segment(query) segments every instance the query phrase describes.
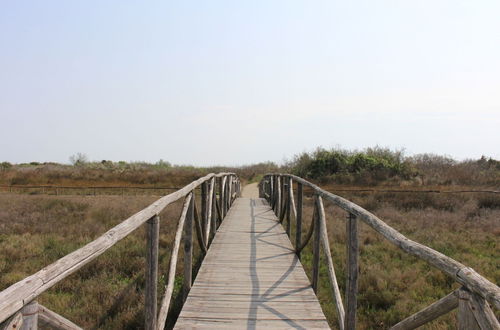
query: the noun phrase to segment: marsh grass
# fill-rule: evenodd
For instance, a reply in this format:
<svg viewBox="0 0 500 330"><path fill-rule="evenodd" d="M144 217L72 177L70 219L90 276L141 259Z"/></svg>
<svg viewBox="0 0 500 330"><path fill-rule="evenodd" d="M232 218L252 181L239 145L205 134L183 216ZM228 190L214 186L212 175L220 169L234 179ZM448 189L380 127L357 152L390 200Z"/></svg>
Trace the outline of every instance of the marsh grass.
<svg viewBox="0 0 500 330"><path fill-rule="evenodd" d="M58 196L11 194L0 194L0 291L96 238L106 231L157 199L151 196ZM411 239L431 247L473 268L494 283L500 283L500 270L497 265L500 258L500 212L497 195L469 194L448 195L440 194L344 193L343 197L350 199L367 209ZM122 329L143 328L144 300L145 235L143 226L118 243L102 255L40 296L38 301L85 328ZM359 240L360 244L359 308L358 319L359 329L381 329L386 328L446 295L458 286L450 277L394 246L366 225L360 222ZM345 241L345 212L325 202L328 232L338 280L342 293L345 287L346 256ZM160 237L159 298L163 295L172 243L182 204L180 200L161 213ZM319 299L332 327L336 328L336 311L331 296L325 260L321 259ZM172 307L170 313L168 327L172 326L181 307L182 277L182 247L180 252ZM427 329L448 329L456 326L454 313L450 313L430 324ZM312 198L306 195L305 202L303 236L307 230L312 218ZM301 255L306 272L310 277L312 258L310 244ZM202 260L195 239L195 262L199 266ZM295 229L292 225L292 238Z"/></svg>
<svg viewBox="0 0 500 330"><path fill-rule="evenodd" d="M376 193L352 193L342 195L364 207L409 238L432 248L474 269L494 283L500 283L500 269L497 264L500 259L500 210L495 207L499 197L487 197L493 207L485 207L481 201L485 195L477 194L442 195L436 194L413 194L409 195ZM427 306L459 287L452 278L419 259L411 256L390 243L368 226L359 221L360 267L358 305L358 328L363 329L385 329ZM346 212L325 201L325 208L330 245L338 282L343 296L345 288L346 261ZM322 254L320 271L319 300L332 328L337 328L337 315L329 283L326 262ZM456 313L452 312L427 325L424 329L456 329ZM312 197L305 199L303 238L309 226L312 218ZM312 255L310 243L303 253L301 260L309 277L312 273ZM294 229L292 225L292 237L295 237Z"/></svg>

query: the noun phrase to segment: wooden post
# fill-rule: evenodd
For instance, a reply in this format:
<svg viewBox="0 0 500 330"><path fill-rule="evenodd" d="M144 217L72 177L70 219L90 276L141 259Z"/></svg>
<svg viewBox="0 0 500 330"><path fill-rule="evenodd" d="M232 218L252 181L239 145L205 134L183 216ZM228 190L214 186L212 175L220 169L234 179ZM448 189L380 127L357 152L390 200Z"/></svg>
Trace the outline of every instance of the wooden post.
<svg viewBox="0 0 500 330"><path fill-rule="evenodd" d="M225 215L226 215L225 210L226 191L226 181L227 177L225 176L221 178L221 183L220 202L222 219L224 219Z"/></svg>
<svg viewBox="0 0 500 330"><path fill-rule="evenodd" d="M230 207L232 203L233 184L233 179L232 175L229 176L228 185L228 194L227 209L229 210Z"/></svg>
<svg viewBox="0 0 500 330"><path fill-rule="evenodd" d="M357 290L358 288L358 260L359 252L357 226L357 218L350 212L346 224L347 268L346 295L345 293L346 301L345 330L356 329Z"/></svg>
<svg viewBox="0 0 500 330"><path fill-rule="evenodd" d="M316 294L318 293L319 273L320 251L321 229L319 213L318 209L315 214L314 221L315 225L314 226L314 230L313 253L313 266L312 287ZM318 199L318 195L315 195L315 199ZM314 207L317 208L317 203L315 203Z"/></svg>
<svg viewBox="0 0 500 330"><path fill-rule="evenodd" d="M293 187L292 184L292 178L289 178L288 182L287 193L286 215L287 222L286 231L287 235L291 240L291 218L290 214L292 203L292 197L293 199L292 192Z"/></svg>
<svg viewBox="0 0 500 330"><path fill-rule="evenodd" d="M302 220L303 200L303 188L302 183L298 183L297 190L297 207L296 228L296 242L295 246L297 250L301 245ZM300 250L297 254L297 255L300 260Z"/></svg>
<svg viewBox="0 0 500 330"><path fill-rule="evenodd" d="M192 235L193 228L194 208L195 199L194 196L194 191L191 199L190 204L184 226L184 284L183 300L186 300L192 285L192 261L193 251L192 240L193 242Z"/></svg>
<svg viewBox="0 0 500 330"><path fill-rule="evenodd" d="M282 180L280 176L277 176L277 191L276 210L276 214L279 220L281 217L281 209L282 205L281 198L282 187L281 182Z"/></svg>
<svg viewBox="0 0 500 330"><path fill-rule="evenodd" d="M458 310L457 314L458 328L460 330L479 330L480 328L476 320L473 312L470 306L469 301L471 297L469 292L463 288L458 292L459 296Z"/></svg>
<svg viewBox="0 0 500 330"><path fill-rule="evenodd" d="M38 304L36 301L32 301L21 309L22 319L22 323L21 330L34 330L38 329L38 311L39 309Z"/></svg>
<svg viewBox="0 0 500 330"><path fill-rule="evenodd" d="M212 235L216 235L215 234L217 230L217 214L216 207L217 199L216 201L215 182L215 177L213 180L213 190L211 198L212 198L211 220L211 227Z"/></svg>
<svg viewBox="0 0 500 330"><path fill-rule="evenodd" d="M152 330L156 330L157 314L157 287L158 265L158 255L159 233L159 216L157 215L146 221L147 250L146 261L145 292L145 329Z"/></svg>
<svg viewBox="0 0 500 330"><path fill-rule="evenodd" d="M205 233L208 225L207 220L207 184L208 183L204 182L201 185L201 221L202 225L203 233ZM207 242L206 239L205 242Z"/></svg>
<svg viewBox="0 0 500 330"><path fill-rule="evenodd" d="M221 177L222 178L218 178L218 196L219 196L217 204L218 207L220 212L220 216L219 221L222 222L223 215L222 210L222 202L223 188L222 184L223 178Z"/></svg>
<svg viewBox="0 0 500 330"><path fill-rule="evenodd" d="M272 174L269 178L269 202L272 208L273 208L274 202L274 182Z"/></svg>
<svg viewBox="0 0 500 330"><path fill-rule="evenodd" d="M207 209L206 220L207 224L205 234L205 241L207 246L206 247L208 248L210 240L210 234L215 232L213 228L214 227L212 219L215 215L213 212L213 198L215 181L213 177L210 181L209 187L208 185L207 188Z"/></svg>

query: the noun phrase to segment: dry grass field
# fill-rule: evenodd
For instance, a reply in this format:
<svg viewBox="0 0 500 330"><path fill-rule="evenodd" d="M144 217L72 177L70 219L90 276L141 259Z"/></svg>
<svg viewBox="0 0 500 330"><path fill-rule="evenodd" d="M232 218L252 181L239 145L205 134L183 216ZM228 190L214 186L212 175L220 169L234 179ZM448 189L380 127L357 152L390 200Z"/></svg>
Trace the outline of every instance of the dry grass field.
<svg viewBox="0 0 500 330"><path fill-rule="evenodd" d="M269 162L240 168L215 168L172 167L168 164L136 164L104 162L72 166L56 164L13 165L1 163L0 184L39 184L79 186L105 186L118 185L147 187L182 186L209 172L234 171L245 181L258 181L265 172L304 172L306 176L317 172L317 178L308 177L321 187L359 204L411 239L431 247L473 268L494 283L500 284L500 194L462 193L457 194L382 192L345 192L336 190L357 187L424 190L474 190L499 188L500 162L491 159L456 163L440 157L402 158L386 150L372 150L365 155L322 151L308 156L302 155L282 169ZM37 191L20 189L18 193L0 192L0 291L98 237L106 231L151 203L159 197L133 191L129 194L49 195ZM85 328L134 329L143 327L144 301L144 275L146 248L144 228L140 228L98 258L40 296L39 302ZM449 277L421 261L408 255L386 241L366 225L360 224L360 231L359 329L384 329L442 297L458 286ZM341 290L345 284L345 212L326 203L326 213L332 253ZM169 206L161 215L159 298L163 293L171 246L181 207L181 201ZM328 286L326 264L322 262L319 299L332 327L336 325L335 309ZM173 321L181 305L178 299L182 281L182 248L178 263L174 301L171 311ZM451 329L455 327L455 315L451 313L430 324L427 329ZM306 197L303 236L307 230L312 216L311 199ZM312 259L310 246L302 253L302 262L310 276ZM335 173L335 164L340 164L346 168ZM200 260L199 249L195 248L196 260Z"/></svg>
<svg viewBox="0 0 500 330"><path fill-rule="evenodd" d="M338 193L362 206L411 239L426 245L473 268L494 283L500 283L500 195L471 194L396 193ZM385 329L428 305L456 289L458 285L448 276L424 262L407 254L387 241L366 225L360 222L360 266L358 308L359 328L364 329ZM326 208L327 223L333 257L340 288L344 291L346 270L345 225L346 212L327 203ZM321 304L333 328L337 324L335 307L332 300L327 275L326 262L322 261L322 265L319 295ZM429 324L425 329L456 329L456 318L453 312ZM312 268L312 255L309 249L302 259L309 276ZM312 199L309 199L305 218L309 224L312 217Z"/></svg>
<svg viewBox="0 0 500 330"><path fill-rule="evenodd" d="M0 264L0 290L5 288L94 239L110 228L155 200L153 196L52 196L2 193L0 197L0 253L3 257ZM500 270L497 263L500 258L500 196L483 194L381 193L351 193L343 195L364 207L410 238L433 248L475 269L495 283L500 283ZM145 252L145 236L142 227L94 261L41 296L40 302L85 328L126 329L140 328L143 323L143 303ZM393 246L365 225L361 225L360 237L361 251L359 311L359 324L362 329L385 328L445 295L458 286L442 273ZM345 285L345 213L337 208L326 205L331 246L340 286ZM168 207L161 218L160 265L160 289L164 287L170 248L181 205L177 203ZM335 309L330 296L326 268L321 269L320 300L332 326L336 324ZM450 314L433 323L428 329L446 329L455 327L454 315ZM312 216L311 200L306 198L305 220L305 232ZM302 260L310 275L311 259L310 250L305 250ZM179 274L177 289L178 293L183 279ZM182 275L182 261L177 272Z"/></svg>

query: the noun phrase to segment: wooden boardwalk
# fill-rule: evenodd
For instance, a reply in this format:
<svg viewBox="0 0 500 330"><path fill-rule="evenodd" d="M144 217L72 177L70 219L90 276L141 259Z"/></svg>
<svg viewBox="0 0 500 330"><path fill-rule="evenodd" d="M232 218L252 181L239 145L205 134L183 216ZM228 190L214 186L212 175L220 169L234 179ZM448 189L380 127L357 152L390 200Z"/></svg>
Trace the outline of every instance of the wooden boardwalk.
<svg viewBox="0 0 500 330"><path fill-rule="evenodd" d="M174 329L207 328L219 329L223 328L242 329L272 328L277 329L329 329L328 323L303 269L284 230L266 201L258 198L238 198L234 203L218 232L206 256Z"/></svg>

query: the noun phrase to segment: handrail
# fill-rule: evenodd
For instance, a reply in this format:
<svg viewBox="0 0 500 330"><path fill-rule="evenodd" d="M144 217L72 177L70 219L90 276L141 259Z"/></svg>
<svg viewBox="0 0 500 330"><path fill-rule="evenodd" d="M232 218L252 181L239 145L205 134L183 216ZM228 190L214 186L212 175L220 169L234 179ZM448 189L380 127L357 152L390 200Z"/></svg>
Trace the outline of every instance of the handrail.
<svg viewBox="0 0 500 330"><path fill-rule="evenodd" d="M293 200L293 182L298 183L297 194L298 204L294 215L297 222L297 227L301 228L302 214L302 193L304 185L311 188L315 199L312 225L308 233L306 242L300 243L301 236L296 233L296 252L300 258L300 252L308 242L310 237L314 236L313 257L313 274L312 281L313 289L317 290L317 284L319 273L319 241L323 243L328 264L329 276L339 316L339 325L341 329L354 329L356 322L356 305L358 266L357 218L358 218L375 230L389 241L409 254L420 258L452 277L463 286L460 290L465 297L468 293L471 297L468 301L480 299L489 302L500 310L500 288L470 268L447 256L433 249L409 239L368 211L348 200L324 190L309 181L291 174L269 173L264 176L259 185L260 196L267 199L278 217L282 221L287 220L287 230L291 225L290 208L295 209L295 204ZM343 305L339 294L329 248L326 224L321 224L324 220L324 207L321 199L329 201L348 212L346 224L348 257L347 264L346 305L345 316ZM487 303L482 304L484 311L483 315L492 315ZM472 311L477 309L466 307L458 309ZM477 321L484 316L475 316ZM498 322L494 325L500 327ZM314 229L315 235L311 234Z"/></svg>
<svg viewBox="0 0 500 330"><path fill-rule="evenodd" d="M208 205L208 198L212 199L218 207L228 210L234 200L228 193L232 191L239 193L241 189L241 184L235 173L223 173L215 174L211 173L194 181L175 192L165 196L128 218L93 241L58 260L34 274L12 285L0 293L0 324L35 300L37 296L99 256L119 241L124 238L146 222L152 227L152 231L148 230L148 259L147 265L152 268L146 270L146 292L155 292L157 284L155 280L157 271L157 255L158 238L157 231L159 227L159 213L172 203L184 197L189 196L190 204L194 205L194 191L197 187L212 184L211 194L201 201L202 205ZM182 212L178 227L182 227L187 214L188 222L192 223L194 206L192 206L190 212ZM217 201L214 186L217 179L225 185L226 193L222 191ZM146 329L155 329L157 317L152 320L146 320ZM206 216L202 215L203 225L210 227L215 221L207 222ZM154 316L156 313L156 303L146 302L147 307L154 308ZM207 239L202 248L207 248L209 243ZM218 218L219 225L223 218ZM172 253L171 262L175 260ZM178 249L178 243L173 246ZM176 241L181 238L176 236ZM175 264L173 273L175 276ZM189 241L193 241L190 236Z"/></svg>

